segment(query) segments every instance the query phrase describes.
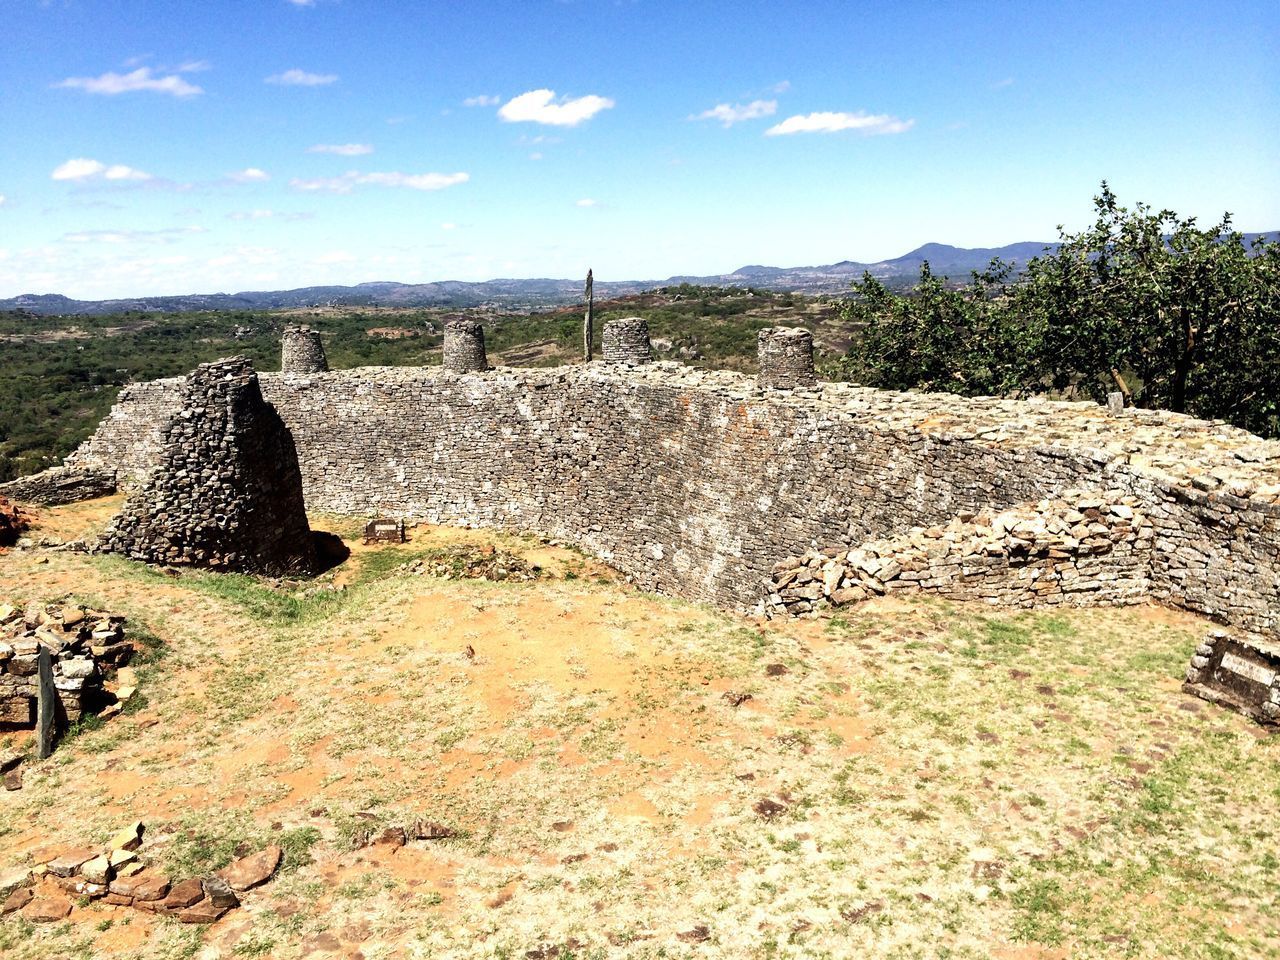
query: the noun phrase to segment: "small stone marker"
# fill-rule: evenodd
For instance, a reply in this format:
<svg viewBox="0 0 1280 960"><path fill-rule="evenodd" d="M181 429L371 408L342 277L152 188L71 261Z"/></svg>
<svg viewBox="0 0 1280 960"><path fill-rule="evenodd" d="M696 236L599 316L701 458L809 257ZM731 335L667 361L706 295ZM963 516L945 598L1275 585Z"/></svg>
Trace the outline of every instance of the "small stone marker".
<svg viewBox="0 0 1280 960"><path fill-rule="evenodd" d="M373 519L366 524L364 531L364 540L366 544L377 542L404 543L407 539L404 520L382 519Z"/></svg>
<svg viewBox="0 0 1280 960"><path fill-rule="evenodd" d="M1125 408L1125 394L1119 391L1108 393L1107 400L1107 407L1110 414L1116 416L1122 414Z"/></svg>
<svg viewBox="0 0 1280 960"><path fill-rule="evenodd" d="M1183 691L1237 711L1259 722L1273 724L1280 722L1280 646L1255 637L1231 634L1218 630L1208 635L1197 648L1187 671Z"/></svg>
<svg viewBox="0 0 1280 960"><path fill-rule="evenodd" d="M50 650L42 644L38 648L37 663L37 720L36 735L37 755L38 759L46 759L52 754L56 719L55 706L58 701L54 682Z"/></svg>

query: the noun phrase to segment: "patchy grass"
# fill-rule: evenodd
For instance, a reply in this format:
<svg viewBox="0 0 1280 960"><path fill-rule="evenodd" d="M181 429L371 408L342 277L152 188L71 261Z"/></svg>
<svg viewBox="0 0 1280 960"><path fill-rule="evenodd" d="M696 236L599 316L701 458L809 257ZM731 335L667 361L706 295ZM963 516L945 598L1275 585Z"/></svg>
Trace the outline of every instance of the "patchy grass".
<svg viewBox="0 0 1280 960"><path fill-rule="evenodd" d="M99 843L133 817L149 824L142 855L177 876L207 872L270 842L286 847L286 869L240 912L200 932L97 904L79 905L65 924L32 927L19 917L0 921L0 949L17 960L48 956L167 958L198 955L299 958L322 951L410 957L654 957L1251 958L1280 952L1276 807L1280 794L1280 742L1238 716L1182 696L1177 681L1204 624L1160 609L1016 613L928 600L875 602L826 621L758 623L596 582L600 571L578 555L517 537L421 529L406 546L361 549L319 584L276 586L249 578L160 574L118 560L61 555L42 567L9 555L0 570L21 594L54 595L74 582L164 640L142 671L143 707L66 741L50 763L30 765L23 792L1 795L0 862L21 861L48 844ZM525 553L558 575L532 584L442 580L400 572L414 558L438 555L460 539ZM355 849L355 839L421 819L449 826L450 838Z"/></svg>

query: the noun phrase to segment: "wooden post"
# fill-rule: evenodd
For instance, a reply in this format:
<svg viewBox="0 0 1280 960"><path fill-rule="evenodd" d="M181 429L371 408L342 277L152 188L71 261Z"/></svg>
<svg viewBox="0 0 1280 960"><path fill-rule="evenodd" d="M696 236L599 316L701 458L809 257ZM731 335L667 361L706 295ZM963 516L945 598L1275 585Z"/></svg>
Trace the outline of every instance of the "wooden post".
<svg viewBox="0 0 1280 960"><path fill-rule="evenodd" d="M594 317L593 274L590 268L587 275L585 291L586 309L584 320L584 360L589 362L592 358L593 325Z"/></svg>
<svg viewBox="0 0 1280 960"><path fill-rule="evenodd" d="M46 760L52 753L56 719L57 692L54 685L51 656L48 648L40 643L37 658L37 713L36 736L37 758Z"/></svg>

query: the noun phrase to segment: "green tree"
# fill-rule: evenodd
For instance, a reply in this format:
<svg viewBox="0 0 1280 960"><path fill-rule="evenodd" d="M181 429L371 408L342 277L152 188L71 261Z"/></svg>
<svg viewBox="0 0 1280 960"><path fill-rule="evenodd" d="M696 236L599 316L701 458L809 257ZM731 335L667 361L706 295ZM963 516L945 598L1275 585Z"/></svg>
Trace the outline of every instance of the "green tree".
<svg viewBox="0 0 1280 960"><path fill-rule="evenodd" d="M1206 230L1168 210L1121 206L1105 181L1095 203L1095 223L1077 234L1060 231L1061 244L1031 261L1016 280L999 262L961 289L949 289L924 266L917 288L901 297L868 276L855 286L844 317L861 330L836 373L873 385L948 390L965 394L1042 392L1099 399L1118 387L1137 404L1227 420L1265 435L1280 435L1280 242L1257 240L1250 246L1232 227L1230 215Z"/></svg>

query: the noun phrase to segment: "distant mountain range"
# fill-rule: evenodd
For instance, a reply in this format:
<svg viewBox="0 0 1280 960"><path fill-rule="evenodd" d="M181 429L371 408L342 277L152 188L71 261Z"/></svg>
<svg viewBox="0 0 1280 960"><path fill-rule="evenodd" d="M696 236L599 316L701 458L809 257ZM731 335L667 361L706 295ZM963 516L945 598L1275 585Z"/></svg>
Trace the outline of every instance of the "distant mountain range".
<svg viewBox="0 0 1280 960"><path fill-rule="evenodd" d="M391 281L361 283L354 286L315 286L283 291L250 291L231 294L184 295L80 302L58 294L26 294L0 301L0 310L24 310L41 315L86 315L125 312L179 312L201 310L257 310L332 305L399 307L478 307L487 305L509 309L524 309L572 303L582 298L582 279L498 279L481 282L443 281L410 285ZM996 256L1018 269L1035 256L1057 247L1057 243L1021 242L995 248L962 248L931 242L899 257L873 263L846 261L820 266L783 268L749 264L729 274L706 276L677 276L662 280L638 281L596 281L595 292L602 298L612 298L679 284L746 287L813 294L838 294L847 291L851 283L867 272L880 279L908 281L916 276L926 260L935 274L960 278L986 268ZM1261 234L1245 234L1247 243ZM1261 235L1278 239L1278 232Z"/></svg>

